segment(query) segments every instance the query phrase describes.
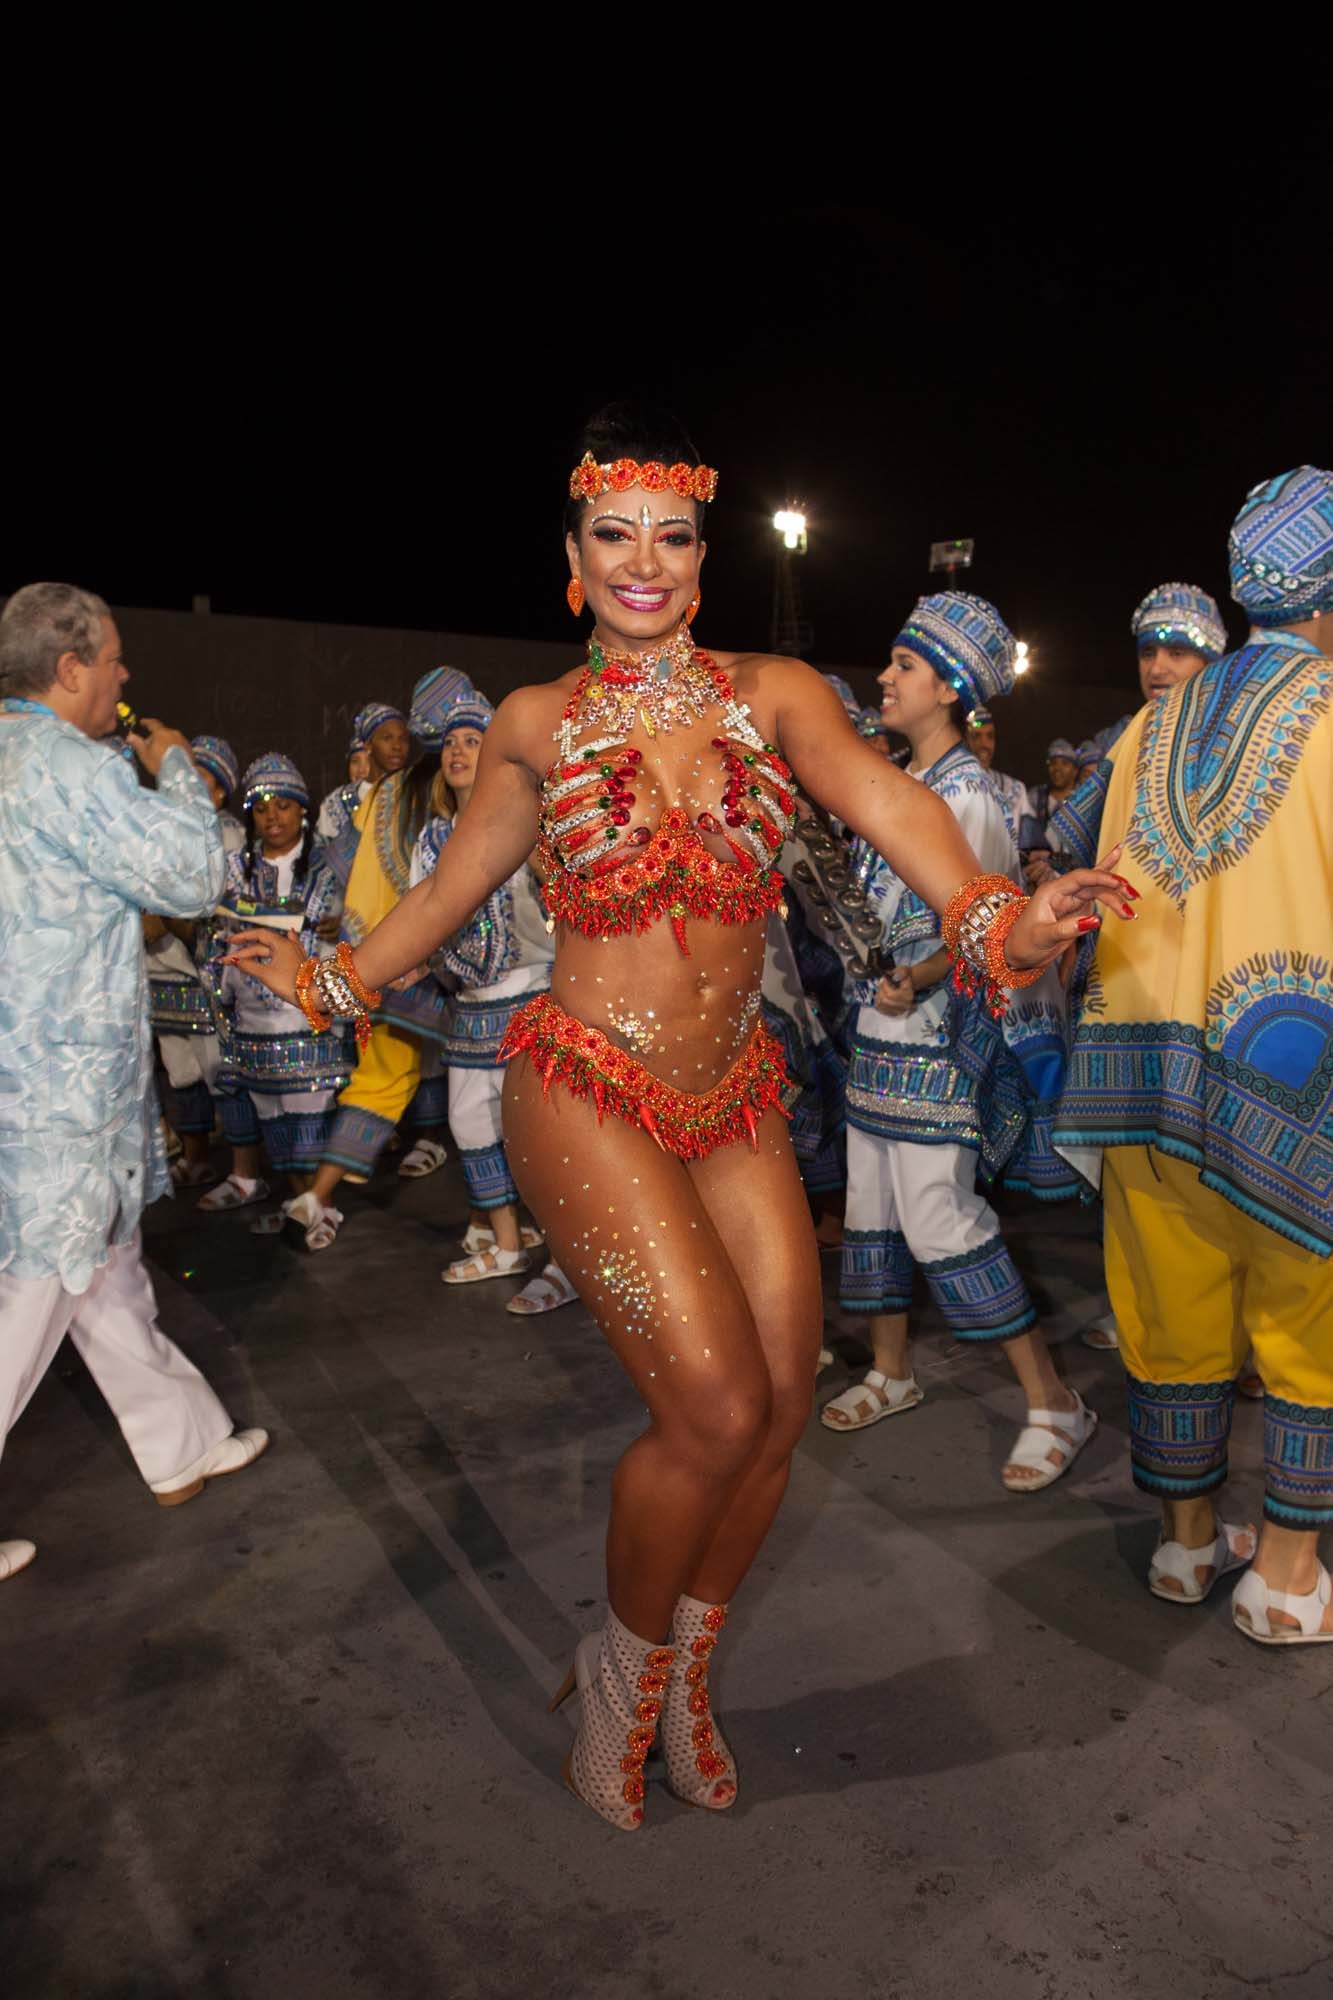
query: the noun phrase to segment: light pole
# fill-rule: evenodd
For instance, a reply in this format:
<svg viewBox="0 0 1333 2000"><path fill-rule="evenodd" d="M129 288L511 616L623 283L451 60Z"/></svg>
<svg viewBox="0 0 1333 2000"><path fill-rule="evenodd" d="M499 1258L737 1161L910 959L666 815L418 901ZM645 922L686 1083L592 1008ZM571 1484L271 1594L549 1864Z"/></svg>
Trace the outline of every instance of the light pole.
<svg viewBox="0 0 1333 2000"><path fill-rule="evenodd" d="M773 527L777 535L773 610L770 637L770 651L780 655L799 657L810 650L813 637L812 626L802 617L796 559L808 552L808 524L804 510L790 504L773 515Z"/></svg>

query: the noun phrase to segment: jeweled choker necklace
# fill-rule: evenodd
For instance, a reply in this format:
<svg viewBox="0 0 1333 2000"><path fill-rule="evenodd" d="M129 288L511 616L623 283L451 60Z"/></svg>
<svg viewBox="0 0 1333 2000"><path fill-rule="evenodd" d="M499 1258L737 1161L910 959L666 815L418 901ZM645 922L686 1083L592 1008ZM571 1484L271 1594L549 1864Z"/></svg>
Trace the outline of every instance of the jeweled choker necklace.
<svg viewBox="0 0 1333 2000"><path fill-rule="evenodd" d="M590 645L588 665L567 708L558 737L563 759L572 754L575 716L580 716L580 730L595 726L626 736L639 721L649 737L695 724L719 701L715 677L695 647L687 626L683 625L666 641L642 654L606 650L594 637Z"/></svg>

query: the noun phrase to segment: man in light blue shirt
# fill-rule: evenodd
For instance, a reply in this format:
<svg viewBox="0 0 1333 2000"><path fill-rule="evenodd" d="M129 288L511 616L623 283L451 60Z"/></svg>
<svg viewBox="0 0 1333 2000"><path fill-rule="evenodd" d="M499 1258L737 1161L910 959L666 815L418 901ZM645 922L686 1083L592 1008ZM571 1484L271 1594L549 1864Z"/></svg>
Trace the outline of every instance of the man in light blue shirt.
<svg viewBox="0 0 1333 2000"><path fill-rule="evenodd" d="M118 695L127 678L115 624L103 600L67 584L29 585L12 596L0 621L0 1106L0 1447L68 1332L115 1414L143 1477L163 1505L189 1499L212 1477L248 1465L269 1442L262 1429L238 1432L201 1374L160 1331L138 1234L142 1208L167 1188L154 1088L140 913L195 919L211 913L221 891L225 853L216 815L183 735L151 721L129 740L158 789L144 790L120 751L102 740L115 729ZM35 1551L30 1541L0 1542L0 1581L27 1566Z"/></svg>

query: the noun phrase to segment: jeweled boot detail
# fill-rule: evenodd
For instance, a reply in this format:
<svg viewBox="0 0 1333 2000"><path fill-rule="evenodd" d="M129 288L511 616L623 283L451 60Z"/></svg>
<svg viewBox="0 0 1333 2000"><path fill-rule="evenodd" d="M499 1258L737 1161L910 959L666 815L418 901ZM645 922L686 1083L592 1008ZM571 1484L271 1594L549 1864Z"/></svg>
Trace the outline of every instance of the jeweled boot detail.
<svg viewBox="0 0 1333 2000"><path fill-rule="evenodd" d="M551 1706L555 1708L576 1685L581 1705L580 1724L565 1769L566 1779L578 1796L612 1825L631 1832L643 1821L644 1768L663 1711L675 1656L671 1646L653 1646L632 1634L610 1611L604 1629L579 1641L571 1675Z"/></svg>
<svg viewBox="0 0 1333 2000"><path fill-rule="evenodd" d="M734 1760L711 1711L708 1678L710 1656L727 1618L726 1605L711 1605L684 1595L678 1601L671 1636L678 1656L689 1663L672 1675L662 1727L662 1745L669 1789L684 1801L716 1812L734 1804L738 1791Z"/></svg>

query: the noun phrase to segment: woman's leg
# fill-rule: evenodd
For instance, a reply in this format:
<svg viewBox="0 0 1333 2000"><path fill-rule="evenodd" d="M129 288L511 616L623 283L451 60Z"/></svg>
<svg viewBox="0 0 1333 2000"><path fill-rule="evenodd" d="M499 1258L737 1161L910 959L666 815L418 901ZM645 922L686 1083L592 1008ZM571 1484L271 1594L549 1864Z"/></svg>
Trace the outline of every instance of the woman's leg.
<svg viewBox="0 0 1333 2000"><path fill-rule="evenodd" d="M510 1167L528 1205L545 1228L551 1253L577 1289L649 1410L649 1428L627 1449L614 1474L607 1551L609 1600L627 1630L650 1644L667 1640L678 1598L692 1583L732 1495L770 1429L774 1381L738 1274L718 1229L738 1234L731 1217L709 1211L691 1171L643 1132L609 1116L600 1125L593 1103L556 1087L544 1099L540 1077L527 1058L510 1063L503 1106ZM775 1233L756 1205L755 1221L768 1241ZM804 1371L807 1397L814 1377L812 1349Z"/></svg>
<svg viewBox="0 0 1333 2000"><path fill-rule="evenodd" d="M726 1602L742 1582L776 1515L789 1478L791 1456L810 1414L823 1321L819 1259L804 1189L783 1119L771 1109L759 1127L759 1155L740 1145L727 1146L690 1165L690 1175L721 1238L743 1290L769 1377L770 1411L765 1431L686 1588L689 1595L712 1605Z"/></svg>

